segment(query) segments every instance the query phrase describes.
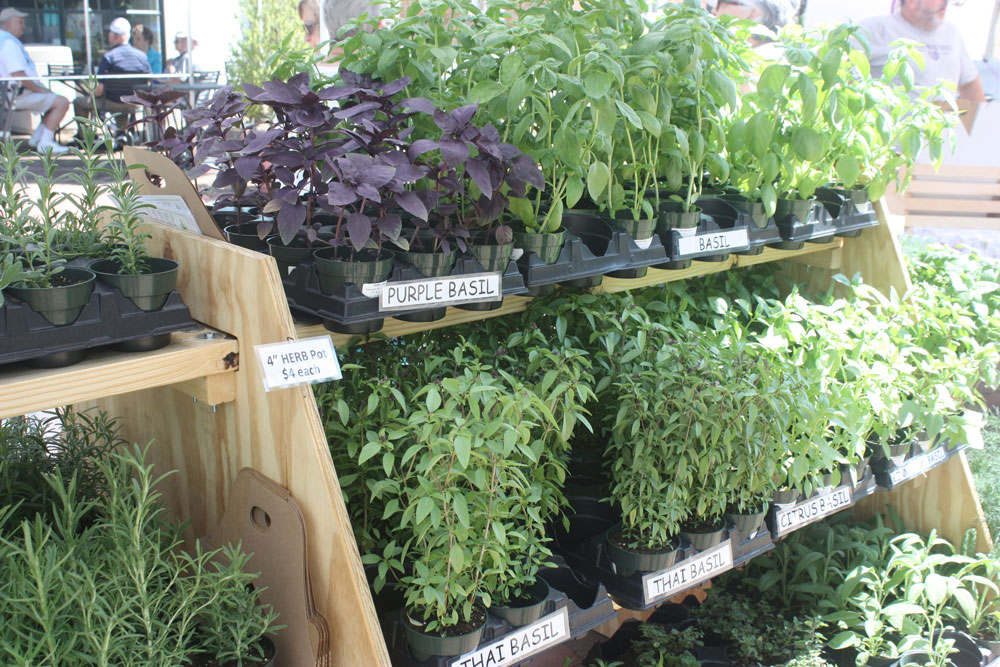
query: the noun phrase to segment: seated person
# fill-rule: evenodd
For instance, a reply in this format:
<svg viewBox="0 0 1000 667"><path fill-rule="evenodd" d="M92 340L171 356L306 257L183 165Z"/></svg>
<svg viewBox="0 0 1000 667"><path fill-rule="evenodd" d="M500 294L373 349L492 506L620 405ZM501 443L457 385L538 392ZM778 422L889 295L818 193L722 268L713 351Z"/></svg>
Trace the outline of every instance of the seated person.
<svg viewBox="0 0 1000 667"><path fill-rule="evenodd" d="M19 82L20 90L13 102L14 110L35 112L42 114L42 119L29 141L30 146L39 150L51 150L54 154L65 153L68 149L55 141L54 134L58 129L69 108L69 103L67 99L53 93L36 81L27 80ZM13 8L7 8L0 11L0 77L37 77L38 73L35 65L20 40L25 30L25 13Z"/></svg>
<svg viewBox="0 0 1000 667"><path fill-rule="evenodd" d="M111 47L103 56L98 64L97 76L121 74L150 74L150 67L146 54L128 44L131 26L125 18L118 17L112 21L108 29L108 39ZM79 95L74 102L76 116L86 117L89 111L108 111L119 114L117 126L124 127L125 116L135 110L136 106L121 102L121 97L133 94L135 87L148 84L149 78L111 78L98 84L93 97ZM82 135L78 132L77 138Z"/></svg>
<svg viewBox="0 0 1000 667"><path fill-rule="evenodd" d="M132 45L139 50L146 54L150 67L150 73L159 74L163 72L163 63L162 54L154 48L155 40L154 34L150 28L141 24L139 24L133 27L132 34Z"/></svg>

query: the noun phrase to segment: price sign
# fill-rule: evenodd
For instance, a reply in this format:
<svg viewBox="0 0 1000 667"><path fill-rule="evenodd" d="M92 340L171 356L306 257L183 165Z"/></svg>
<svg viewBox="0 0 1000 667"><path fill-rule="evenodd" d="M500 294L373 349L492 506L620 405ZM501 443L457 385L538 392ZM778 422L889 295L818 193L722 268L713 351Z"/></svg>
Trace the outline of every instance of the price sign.
<svg viewBox="0 0 1000 667"><path fill-rule="evenodd" d="M642 580L643 586L644 603L648 605L659 600L668 598L693 586L708 580L731 569L733 565L731 541L727 539L717 546L662 571L645 575Z"/></svg>
<svg viewBox="0 0 1000 667"><path fill-rule="evenodd" d="M138 212L143 218L155 221L201 235L202 232L191 210L180 195L140 195L141 203L146 206Z"/></svg>
<svg viewBox="0 0 1000 667"><path fill-rule="evenodd" d="M679 234L675 234L677 253L679 257L726 253L749 249L749 238L747 229L744 227L730 230L686 236Z"/></svg>
<svg viewBox="0 0 1000 667"><path fill-rule="evenodd" d="M939 447L914 457L905 462L902 466L890 471L889 475L893 486L897 485L901 483L923 474L933 467L941 463L947 459L947 453L943 447Z"/></svg>
<svg viewBox="0 0 1000 667"><path fill-rule="evenodd" d="M496 301L502 300L502 285L500 272L485 273L408 281L386 283L379 294L379 311L406 310L466 303Z"/></svg>
<svg viewBox="0 0 1000 667"><path fill-rule="evenodd" d="M812 523L853 504L853 495L849 486L843 485L825 494L815 496L791 507L775 512L776 537L782 537L804 526Z"/></svg>
<svg viewBox="0 0 1000 667"><path fill-rule="evenodd" d="M519 663L529 656L568 640L570 636L568 610L564 607L532 624L520 627L510 633L455 660L450 667L502 667Z"/></svg>
<svg viewBox="0 0 1000 667"><path fill-rule="evenodd" d="M258 345L254 348L263 372L265 391L300 385L341 379L342 375L338 360L330 336L319 336L305 339L270 344Z"/></svg>

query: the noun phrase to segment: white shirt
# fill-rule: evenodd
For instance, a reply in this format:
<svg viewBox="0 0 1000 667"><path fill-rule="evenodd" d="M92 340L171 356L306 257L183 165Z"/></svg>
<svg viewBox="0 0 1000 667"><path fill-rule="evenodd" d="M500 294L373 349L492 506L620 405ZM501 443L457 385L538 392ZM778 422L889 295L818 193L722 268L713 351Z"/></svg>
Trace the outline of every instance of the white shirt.
<svg viewBox="0 0 1000 667"><path fill-rule="evenodd" d="M34 63L29 60L26 61L21 50L12 39L7 39L0 49L0 77L11 77L13 72L23 71L28 77L37 77L38 73Z"/></svg>
<svg viewBox="0 0 1000 667"><path fill-rule="evenodd" d="M905 38L920 43L918 49L924 57L924 69L920 68L916 63L911 63L914 71L914 84L923 87L930 87L943 80L963 85L973 81L978 75L977 69L966 51L962 38L956 26L946 21L934 31L925 31L911 24L898 14L867 18L860 22L871 49L870 58L873 78L880 76L894 41Z"/></svg>

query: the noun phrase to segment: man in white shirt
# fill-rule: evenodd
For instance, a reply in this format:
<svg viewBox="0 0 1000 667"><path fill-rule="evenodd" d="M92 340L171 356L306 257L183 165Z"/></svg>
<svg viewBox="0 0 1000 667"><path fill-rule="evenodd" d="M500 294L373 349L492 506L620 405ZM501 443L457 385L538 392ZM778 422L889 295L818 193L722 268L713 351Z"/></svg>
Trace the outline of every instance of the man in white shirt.
<svg viewBox="0 0 1000 667"><path fill-rule="evenodd" d="M914 66L914 81L916 85L924 87L932 86L943 80L956 83L958 92L958 98L973 101L985 101L982 84L975 66L967 52L957 27L943 20L950 0L901 0L899 11L894 14L866 19L860 22L871 49L869 56L874 76L880 76L893 42L904 38L920 43L919 49L924 57L924 69Z"/></svg>
<svg viewBox="0 0 1000 667"><path fill-rule="evenodd" d="M54 134L59 127L69 108L69 100L53 93L36 81L30 80L10 82L21 87L14 101L14 110L30 111L42 114L42 119L29 141L30 146L39 150L51 150L54 154L65 153L68 149L55 141ZM25 30L25 13L13 8L5 8L0 13L0 77L38 77L38 71L20 40Z"/></svg>

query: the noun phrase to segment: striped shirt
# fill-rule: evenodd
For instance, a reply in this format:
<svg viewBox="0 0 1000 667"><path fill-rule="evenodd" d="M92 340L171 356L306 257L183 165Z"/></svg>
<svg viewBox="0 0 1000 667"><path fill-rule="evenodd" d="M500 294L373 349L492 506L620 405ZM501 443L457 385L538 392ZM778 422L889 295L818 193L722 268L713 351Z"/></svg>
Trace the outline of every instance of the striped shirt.
<svg viewBox="0 0 1000 667"><path fill-rule="evenodd" d="M120 44L107 51L101 59L97 71L98 76L106 74L150 73L150 66L146 54L128 44ZM133 94L135 87L146 84L149 79L110 79L104 82L105 96L109 100L120 102L122 96Z"/></svg>

